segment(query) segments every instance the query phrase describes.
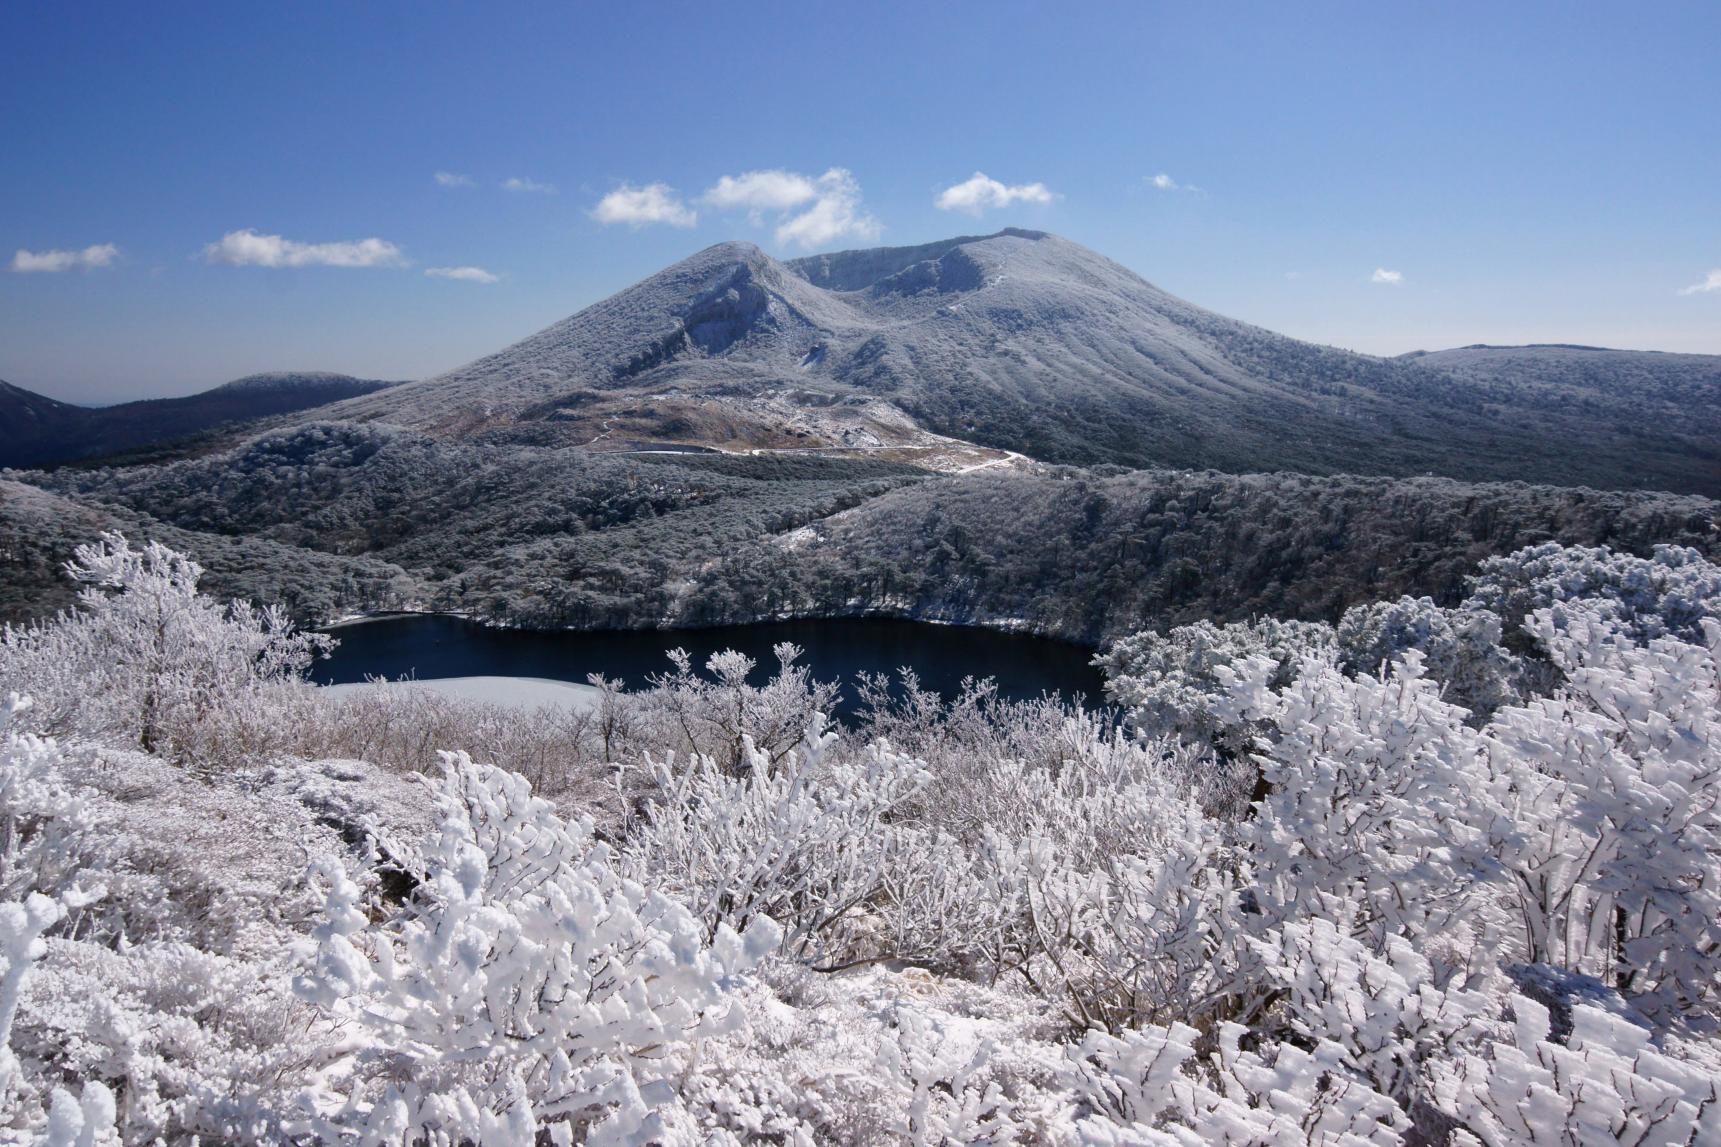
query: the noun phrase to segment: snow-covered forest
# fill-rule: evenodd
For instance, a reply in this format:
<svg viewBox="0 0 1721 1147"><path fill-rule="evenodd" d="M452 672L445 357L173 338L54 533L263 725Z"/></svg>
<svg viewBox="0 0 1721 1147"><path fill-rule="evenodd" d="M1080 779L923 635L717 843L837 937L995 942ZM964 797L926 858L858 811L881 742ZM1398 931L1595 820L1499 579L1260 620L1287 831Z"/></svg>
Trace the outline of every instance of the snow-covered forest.
<svg viewBox="0 0 1721 1147"><path fill-rule="evenodd" d="M170 462L0 475L1 620L29 620L70 602L61 568L76 546L109 529L163 541L205 565L208 585L223 595L281 604L302 622L417 605L533 628L624 628L716 625L782 618L877 614L1019 628L1091 644L1166 624L1263 616L1335 622L1350 605L1405 593L1455 605L1476 562L1550 540L1648 554L1657 543L1693 546L1718 558L1714 501L1694 495L1411 478L1092 469L1027 464L942 476L884 459L787 454L609 455L429 435L386 424L323 422L253 434L227 450Z"/></svg>
<svg viewBox="0 0 1721 1147"><path fill-rule="evenodd" d="M815 681L789 646L770 685L748 686L744 658L672 663L649 687L626 693L607 683L590 711L519 714L404 689L332 700L300 679L326 639L294 631L283 613L201 597L195 562L109 534L69 565L83 592L74 611L0 636L0 1141L23 1144L280 1141L350 1143L1721 1144L1721 570L1693 551L1664 546L1651 558L1547 544L1483 562L1456 607L1413 598L1353 606L1339 622L1207 622L1121 640L1105 655L1113 712L996 701L981 682L954 702L872 681L856 728L826 721L835 685Z"/></svg>

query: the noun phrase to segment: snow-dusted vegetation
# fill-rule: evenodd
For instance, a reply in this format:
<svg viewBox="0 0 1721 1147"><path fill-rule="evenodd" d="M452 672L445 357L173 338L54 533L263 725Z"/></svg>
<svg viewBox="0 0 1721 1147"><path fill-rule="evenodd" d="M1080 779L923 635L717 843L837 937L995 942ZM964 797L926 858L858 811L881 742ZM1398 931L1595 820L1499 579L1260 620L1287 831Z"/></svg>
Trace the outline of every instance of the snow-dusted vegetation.
<svg viewBox="0 0 1721 1147"><path fill-rule="evenodd" d="M1721 571L1694 551L1663 547L1650 558L1546 544L1484 562L1457 606L1415 598L1353 606L1338 623L1207 623L1121 640L1106 657L1115 713L996 701L980 684L953 702L871 681L856 729L829 725L831 694L783 647L775 680L754 688L734 655L675 665L639 692L600 681L591 707L529 715L406 689L331 699L297 677L318 646L271 612L201 598L194 562L109 535L71 564L85 591L76 611L0 638L0 1142L670 1143L1379 1144L1721 1144Z"/></svg>

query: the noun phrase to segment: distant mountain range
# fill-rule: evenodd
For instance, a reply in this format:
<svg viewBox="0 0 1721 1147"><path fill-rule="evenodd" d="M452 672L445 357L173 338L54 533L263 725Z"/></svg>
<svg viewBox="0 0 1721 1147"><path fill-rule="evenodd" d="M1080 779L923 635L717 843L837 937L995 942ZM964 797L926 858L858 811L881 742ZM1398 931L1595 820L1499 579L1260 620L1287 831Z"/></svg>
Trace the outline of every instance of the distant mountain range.
<svg viewBox="0 0 1721 1147"><path fill-rule="evenodd" d="M0 467L38 467L147 449L219 428L271 416L297 412L391 387L397 383L318 372L286 372L251 375L191 396L132 402L101 408L80 407L54 400L0 381Z"/></svg>
<svg viewBox="0 0 1721 1147"><path fill-rule="evenodd" d="M423 382L392 384L321 375L256 376L189 398L86 411L8 387L0 391L0 465L37 465L140 448L211 427L317 408L317 419L377 422L486 445L577 446L598 454L677 448L853 454L947 470L1001 462L1005 450L1052 462L1232 471L1417 475L1721 495L1721 358L1563 346L1471 347L1384 359L1307 343L1221 316L1174 297L1099 254L1047 233L1008 229L993 235L779 261L747 242L715 245L501 351Z"/></svg>
<svg viewBox="0 0 1721 1147"><path fill-rule="evenodd" d="M671 443L724 448L873 449L906 458L936 437L964 440L1057 462L1253 471L1446 476L1721 494L1721 356L1665 355L1559 347L1473 348L1385 359L1302 342L1195 307L1088 249L1050 234L1010 229L992 235L779 261L746 242L714 246L495 354L445 374L337 404L326 416L393 422L435 434L611 450Z"/></svg>

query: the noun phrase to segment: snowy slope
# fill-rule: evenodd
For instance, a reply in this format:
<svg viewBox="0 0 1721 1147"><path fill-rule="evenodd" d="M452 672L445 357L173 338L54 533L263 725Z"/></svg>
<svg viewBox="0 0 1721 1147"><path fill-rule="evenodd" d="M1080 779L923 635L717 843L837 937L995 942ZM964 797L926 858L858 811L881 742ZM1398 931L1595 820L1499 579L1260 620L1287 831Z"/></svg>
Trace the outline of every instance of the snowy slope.
<svg viewBox="0 0 1721 1147"><path fill-rule="evenodd" d="M607 449L667 441L735 448L894 444L915 436L894 420L903 412L921 429L1055 461L1249 470L1412 474L1721 492L1701 443L1644 441L1629 412L1607 424L1535 387L1505 387L1411 360L1387 360L1304 343L1215 314L1170 295L1105 257L1054 235L1015 229L914 247L850 251L780 262L748 243L728 243L709 248L496 354L432 379L351 400L330 410L331 417L381 419L433 431Z"/></svg>

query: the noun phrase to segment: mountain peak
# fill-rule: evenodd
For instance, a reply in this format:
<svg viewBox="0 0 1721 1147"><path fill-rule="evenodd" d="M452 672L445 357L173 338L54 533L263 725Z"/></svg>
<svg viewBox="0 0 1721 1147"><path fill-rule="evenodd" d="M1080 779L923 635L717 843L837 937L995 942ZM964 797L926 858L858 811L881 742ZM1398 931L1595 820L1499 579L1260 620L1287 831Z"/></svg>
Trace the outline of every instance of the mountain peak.
<svg viewBox="0 0 1721 1147"><path fill-rule="evenodd" d="M952 251L1005 239L1039 240L1054 237L1045 232L1007 228L987 235L964 235L912 246L866 248L825 253L788 260L784 265L793 273L816 286L839 292L866 290L919 264L935 263Z"/></svg>
<svg viewBox="0 0 1721 1147"><path fill-rule="evenodd" d="M732 261L752 262L769 257L757 244L744 240L727 240L707 247L696 253L691 259L701 260L708 259L726 259Z"/></svg>

